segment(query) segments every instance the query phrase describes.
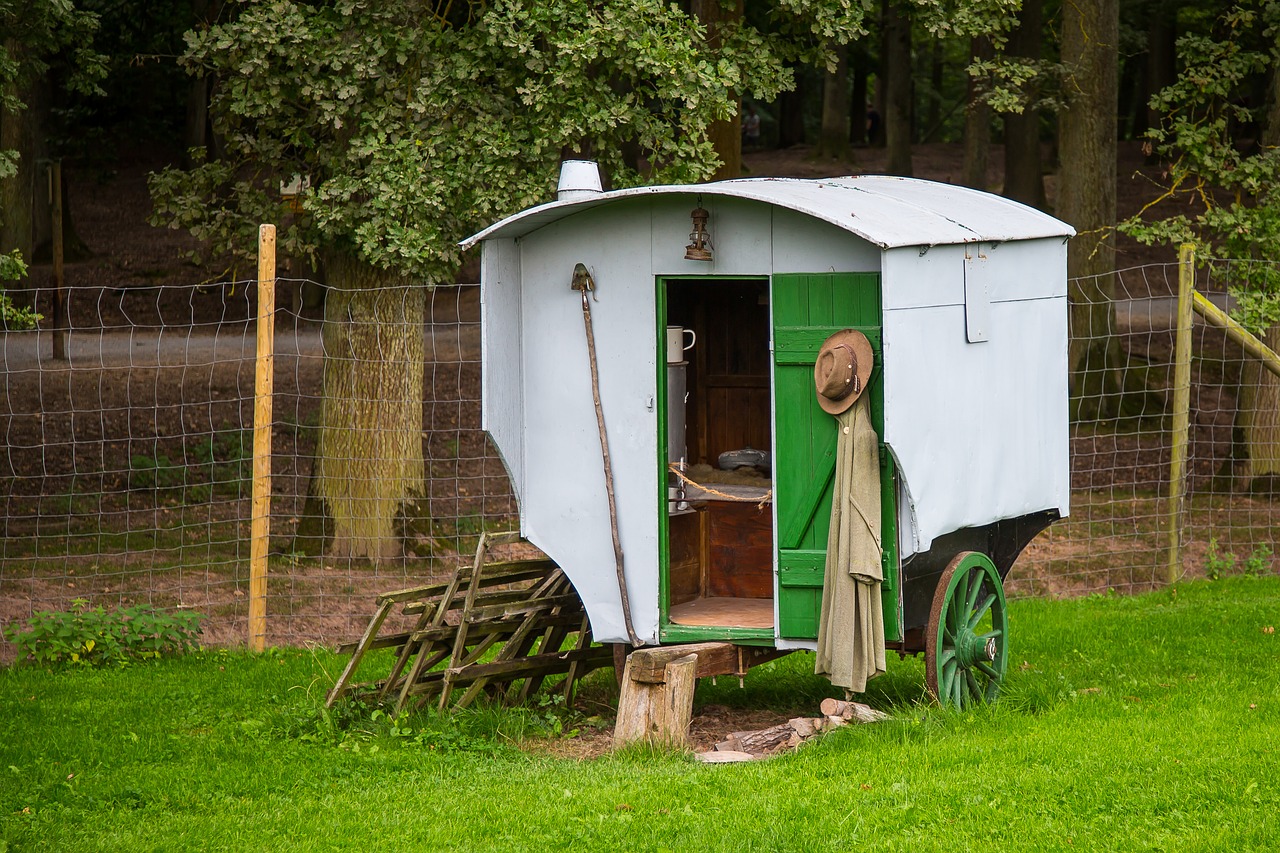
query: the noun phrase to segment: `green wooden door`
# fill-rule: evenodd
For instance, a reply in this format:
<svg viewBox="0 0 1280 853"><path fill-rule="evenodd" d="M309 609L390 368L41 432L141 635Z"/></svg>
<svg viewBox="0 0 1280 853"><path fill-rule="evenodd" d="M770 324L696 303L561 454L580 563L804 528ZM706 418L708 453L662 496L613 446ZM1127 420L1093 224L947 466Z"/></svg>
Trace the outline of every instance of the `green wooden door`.
<svg viewBox="0 0 1280 853"><path fill-rule="evenodd" d="M785 638L813 639L817 636L832 496L836 446L835 420L818 406L814 386L813 369L821 343L835 331L853 327L868 336L877 360L868 386L874 427L883 436L883 400L880 279L875 273L778 274L772 280L776 457L774 462L777 520L779 635ZM885 581L882 588L886 640L900 640L895 492L892 460L882 443L880 457Z"/></svg>

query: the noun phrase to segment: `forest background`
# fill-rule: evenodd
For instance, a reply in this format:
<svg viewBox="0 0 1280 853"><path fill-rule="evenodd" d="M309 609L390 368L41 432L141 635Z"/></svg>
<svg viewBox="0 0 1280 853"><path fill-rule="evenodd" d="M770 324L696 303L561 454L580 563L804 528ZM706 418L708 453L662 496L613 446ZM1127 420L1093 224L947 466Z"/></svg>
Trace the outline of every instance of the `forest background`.
<svg viewBox="0 0 1280 853"><path fill-rule="evenodd" d="M875 164L890 174L913 175L920 151L952 146L959 166L946 177L1047 210L1077 228L1070 249L1073 400L1079 419L1118 413L1124 405L1110 298L1118 244L1135 240L1168 248L1193 239L1202 255L1275 261L1280 240L1280 3L1263 0L1194 4L1169 0L984 0L978 3L949 0L730 0L555 2L508 0L274 3L203 0L157 6L134 0L0 0L0 279L6 282L5 319L11 326L56 320L29 265L47 262L52 244L48 164L61 162L65 248L71 259L121 248L86 244L77 236L74 183L110 183L140 162L149 174L152 225L186 230L194 239L179 245L206 281L232 280L254 252L257 223L277 221L287 265L331 287L323 309L341 338L344 317L378 316L373 293L406 288L399 319L422 317L421 285L474 279L456 241L504 216L551 197L561 158L594 157L613 186L726 178L743 174L743 147L759 175L803 159L806 174L844 174ZM354 557L394 553L393 517L422 480L422 388L402 366L424 358L406 323L388 323L371 350L401 355L355 377L326 369L326 400L377 399L378 405L324 405L315 473L328 515L329 548ZM1262 264L1232 286L1238 318L1275 347L1280 346L1280 286L1274 265ZM1262 373L1250 379L1256 399L1278 401L1245 425L1255 481L1280 475L1280 388ZM374 452L343 444L343 437L371 425L390 438ZM1140 147L1139 179L1117 173L1123 144ZM1148 190L1123 218L1117 212L1117 183ZM355 507L348 483L375 481L383 491ZM300 194L286 209L280 191L295 180Z"/></svg>

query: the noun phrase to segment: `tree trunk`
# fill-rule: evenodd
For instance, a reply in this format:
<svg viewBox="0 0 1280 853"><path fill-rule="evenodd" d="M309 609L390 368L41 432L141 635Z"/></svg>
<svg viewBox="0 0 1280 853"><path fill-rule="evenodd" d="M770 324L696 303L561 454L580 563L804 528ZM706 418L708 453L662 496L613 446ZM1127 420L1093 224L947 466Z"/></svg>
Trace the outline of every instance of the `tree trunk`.
<svg viewBox="0 0 1280 853"><path fill-rule="evenodd" d="M1062 61L1072 72L1063 85L1068 103L1060 119L1061 170L1059 180L1057 216L1075 227L1078 235L1070 241L1068 251L1070 333L1069 358L1074 416L1083 420L1115 416L1119 405L1119 343L1114 336L1115 314L1113 302L1115 249L1113 236L1116 214L1118 0L1080 0L1063 6Z"/></svg>
<svg viewBox="0 0 1280 853"><path fill-rule="evenodd" d="M939 141L943 117L942 109L943 99L943 83L945 64L942 47L943 43L941 39L933 39L930 55L930 87L927 114L924 124L924 135L922 141L928 143Z"/></svg>
<svg viewBox="0 0 1280 853"><path fill-rule="evenodd" d="M1250 491L1271 494L1280 493L1280 380L1253 360L1249 359L1242 374L1241 404L1236 425L1243 435L1248 454L1247 475L1250 481ZM1266 119L1260 137L1260 144L1268 149L1280 146L1280 65L1271 70ZM1280 324L1267 330L1262 340L1274 351L1280 351Z"/></svg>
<svg viewBox="0 0 1280 853"><path fill-rule="evenodd" d="M324 259L331 289L326 300L323 341L326 354L320 432L316 455L317 491L325 503L333 524L331 551L335 556L376 559L397 557L402 550L395 528L396 515L403 503L421 492L424 478L422 419L425 352L423 334L425 303L423 289L341 253L329 253Z"/></svg>
<svg viewBox="0 0 1280 853"><path fill-rule="evenodd" d="M850 144L856 146L865 145L870 141L868 137L868 94L867 81L869 60L865 46L856 43L849 46L851 86L851 94L849 104L850 127L849 140Z"/></svg>
<svg viewBox="0 0 1280 853"><path fill-rule="evenodd" d="M18 155L16 174L0 181L0 252L7 253L16 248L26 262L33 259L36 233L34 203L36 187L39 132L31 108L13 111L0 107L0 150L13 151ZM29 307L34 306L35 290L29 275L25 281L2 283L16 304ZM27 104L32 92L17 81L3 83L5 100L13 99ZM5 47L16 64L21 62L23 47L14 39L6 39Z"/></svg>
<svg viewBox="0 0 1280 853"><path fill-rule="evenodd" d="M778 133L777 146L780 150L805 143L804 118L804 103L808 86L804 68L791 64L796 88L789 92L782 92L779 96L777 104L778 120Z"/></svg>
<svg viewBox="0 0 1280 853"><path fill-rule="evenodd" d="M713 122L708 130L708 135L722 164L709 180L724 180L740 177L742 172L741 151L741 103L739 98L739 108L733 117L727 120ZM741 22L744 12L744 0L733 0L727 3L722 0L691 0L691 11L708 30L708 43L714 54L720 43L720 32L724 24Z"/></svg>
<svg viewBox="0 0 1280 853"><path fill-rule="evenodd" d="M884 120L885 138L888 151L887 172L894 175L909 176L913 175L912 154L912 96L911 25L906 13L891 0L884 0L882 22L883 40L881 68L886 82Z"/></svg>
<svg viewBox="0 0 1280 853"><path fill-rule="evenodd" d="M1247 455L1240 473L1247 479L1249 491L1256 493L1280 494L1280 380L1262 367L1257 360L1247 357L1241 376L1241 393L1236 422L1237 432L1243 440ZM1274 351L1280 352L1280 326L1272 326L1261 338Z"/></svg>
<svg viewBox="0 0 1280 853"><path fill-rule="evenodd" d="M964 130L964 152L962 184L982 191L988 188L989 153L991 138L991 107L980 97L981 91L975 78L970 78L968 85L968 100ZM989 60L995 55L990 37L978 36L971 39L971 54L973 61Z"/></svg>
<svg viewBox="0 0 1280 853"><path fill-rule="evenodd" d="M831 45L838 59L835 70L827 70L824 77L821 128L821 133L815 157L847 161L849 152L849 99L848 94L849 60L849 49L847 45Z"/></svg>
<svg viewBox="0 0 1280 853"><path fill-rule="evenodd" d="M1176 22L1177 6L1173 3L1156 5L1148 28L1148 49L1145 68L1145 88L1146 101L1141 105L1145 110L1144 130L1159 127L1164 119L1160 112L1149 105L1150 98L1174 82L1176 78ZM1154 163L1156 159L1153 153L1147 157L1149 163Z"/></svg>
<svg viewBox="0 0 1280 853"><path fill-rule="evenodd" d="M1021 114L1009 114L1004 117L1005 169L1004 196L1040 209L1046 208L1040 140L1040 112L1031 105L1038 97L1039 92L1032 88L1025 93L1028 103ZM1019 25L1009 39L1009 51L1011 55L1037 61L1041 55L1042 27L1043 21L1042 0L1025 0L1019 18ZM1064 9L1064 16L1070 13Z"/></svg>

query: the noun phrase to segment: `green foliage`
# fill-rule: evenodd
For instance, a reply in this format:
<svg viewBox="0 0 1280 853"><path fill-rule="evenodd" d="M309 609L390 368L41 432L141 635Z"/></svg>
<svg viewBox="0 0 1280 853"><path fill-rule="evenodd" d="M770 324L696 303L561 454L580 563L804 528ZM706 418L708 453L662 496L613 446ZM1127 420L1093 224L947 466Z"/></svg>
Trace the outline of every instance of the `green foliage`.
<svg viewBox="0 0 1280 853"><path fill-rule="evenodd" d="M1040 110L1056 112L1064 108L1062 85L1068 69L1061 63L1040 59L1036 60L1008 55L1001 55L989 60L972 62L966 72L979 83L982 98L997 113L1020 115L1029 110Z"/></svg>
<svg viewBox="0 0 1280 853"><path fill-rule="evenodd" d="M1245 561L1244 568L1245 574L1251 577L1260 577L1270 572L1273 554L1271 550L1267 545L1263 544L1254 549L1249 558Z"/></svg>
<svg viewBox="0 0 1280 853"><path fill-rule="evenodd" d="M540 694L530 705L504 708L481 705L440 713L433 711L403 712L396 716L350 695L328 709L317 700L283 710L264 724L268 731L279 737L336 748L354 753L376 752L383 749L410 749L438 753L468 752L495 755L515 752L515 746L524 739L574 738L585 728L600 728L607 723L599 717L586 715L574 708L567 707L562 694Z"/></svg>
<svg viewBox="0 0 1280 853"><path fill-rule="evenodd" d="M130 488L136 490L169 490L179 488L185 483L186 475L185 468L173 464L167 455L159 454L155 456L137 454L130 457L129 482Z"/></svg>
<svg viewBox="0 0 1280 853"><path fill-rule="evenodd" d="M1233 552L1219 553L1217 539L1211 537L1206 555L1205 566L1206 577L1211 580L1218 580L1226 575L1234 573L1238 562L1237 556ZM1243 575L1255 578L1264 576L1271 572L1273 553L1269 546L1262 544L1253 549L1250 555L1243 563L1241 567Z"/></svg>
<svg viewBox="0 0 1280 853"><path fill-rule="evenodd" d="M455 20L434 4L411 0L372 4L343 1L316 5L293 2L243 3L227 22L188 34L184 64L192 73L213 75L219 80L210 111L228 157L184 171L170 169L151 177L155 223L185 228L224 251L252 253L258 222L281 222L279 246L292 255L314 255L319 249L341 249L379 268L437 280L450 275L461 259L456 241L503 216L551 198L562 153L571 152L596 158L617 187L649 180L676 182L704 179L718 164L706 128L736 110L735 92L770 100L790 78L762 36L748 26L730 29L714 51L698 21L663 0L609 0L595 4L510 0L466 6L475 17ZM279 186L296 174L309 178L300 215L284 221Z"/></svg>
<svg viewBox="0 0 1280 853"><path fill-rule="evenodd" d="M108 613L102 606L90 608L86 599L74 599L72 610L59 612L39 611L22 625L15 623L5 627L4 634L18 649L18 663L44 667L87 666L122 666L134 662L181 654L199 648L197 638L204 615L188 611L163 611L147 606L122 607Z"/></svg>
<svg viewBox="0 0 1280 853"><path fill-rule="evenodd" d="M101 93L98 83L105 73L105 58L93 48L93 37L98 25L98 16L79 8L70 0L35 0L31 2L0 1L0 100L0 111L16 113L26 108L20 93L37 80L47 80L53 61L62 62L66 72L57 81L63 89L84 94ZM33 329L43 317L32 310L15 306L3 290L3 282L23 278L28 270L17 250L0 254L0 327L11 329ZM11 180L17 173L18 151L0 149L0 180ZM1 221L6 211L0 211Z"/></svg>
<svg viewBox="0 0 1280 853"><path fill-rule="evenodd" d="M1257 127L1266 119L1260 108L1239 97L1272 72L1280 61L1280 3L1245 1L1227 8L1206 31L1186 33L1177 42L1182 71L1176 82L1153 97L1150 105L1166 117L1160 126L1147 132L1152 146L1165 162L1165 192L1147 208L1166 200L1182 201L1192 211L1154 220L1146 218L1147 209L1122 223L1119 229L1147 244L1195 243L1200 259L1274 259L1280 255L1280 145L1241 145L1241 127ZM1240 264L1230 289L1238 304L1233 315L1252 332L1261 333L1280 322L1280 267L1273 263ZM1280 128L1270 128L1273 137L1280 140Z"/></svg>
<svg viewBox="0 0 1280 853"><path fill-rule="evenodd" d="M1234 553L1228 552L1224 554L1219 554L1217 539L1211 537L1207 551L1205 565L1206 576L1211 580L1218 580L1225 574L1233 570L1237 559Z"/></svg>

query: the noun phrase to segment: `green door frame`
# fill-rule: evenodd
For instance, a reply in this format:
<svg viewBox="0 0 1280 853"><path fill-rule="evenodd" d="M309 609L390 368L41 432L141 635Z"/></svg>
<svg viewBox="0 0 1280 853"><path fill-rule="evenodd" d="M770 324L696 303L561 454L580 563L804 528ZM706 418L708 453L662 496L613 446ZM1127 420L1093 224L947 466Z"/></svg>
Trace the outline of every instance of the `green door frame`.
<svg viewBox="0 0 1280 853"><path fill-rule="evenodd" d="M693 642L707 640L729 640L748 645L773 645L775 634L773 629L691 626L676 625L669 621L669 577L670 555L666 449L668 445L666 340L667 312L667 290L669 282L759 281L769 285L770 275L671 275L656 277L656 316L655 343L657 358L658 472L659 562L659 582L660 640L665 643Z"/></svg>

